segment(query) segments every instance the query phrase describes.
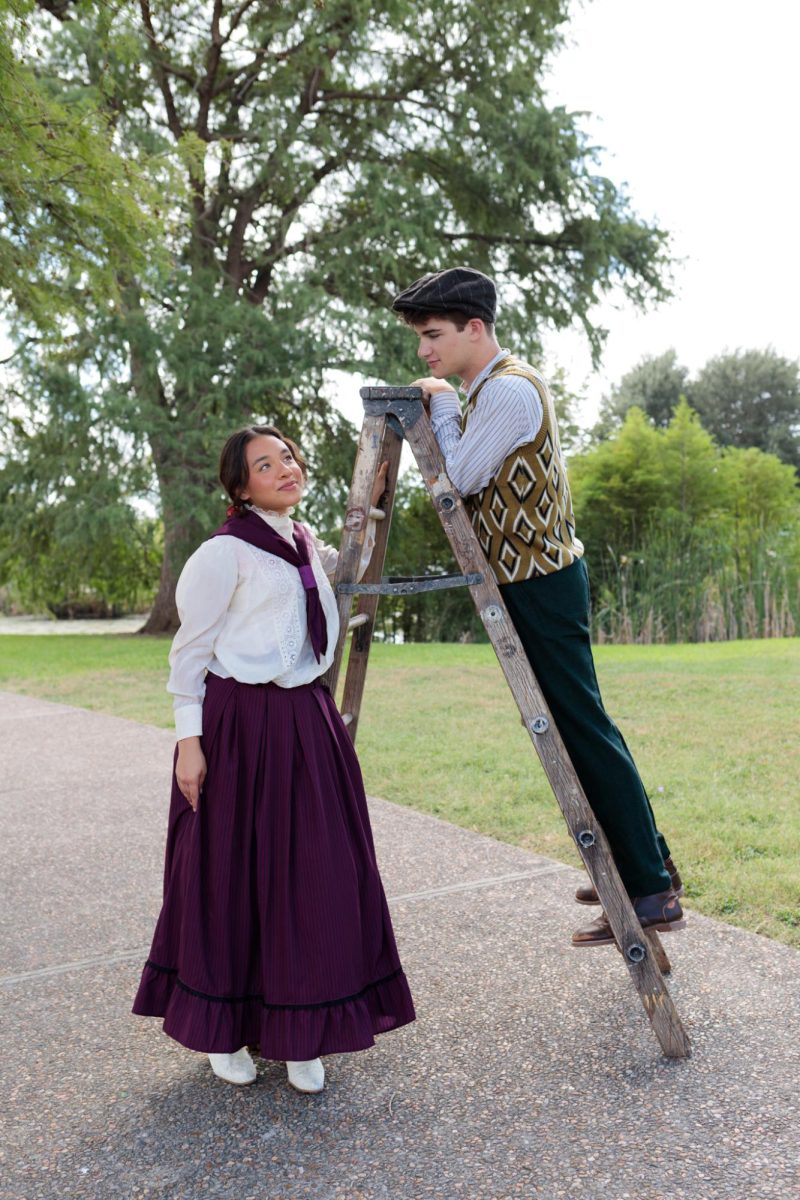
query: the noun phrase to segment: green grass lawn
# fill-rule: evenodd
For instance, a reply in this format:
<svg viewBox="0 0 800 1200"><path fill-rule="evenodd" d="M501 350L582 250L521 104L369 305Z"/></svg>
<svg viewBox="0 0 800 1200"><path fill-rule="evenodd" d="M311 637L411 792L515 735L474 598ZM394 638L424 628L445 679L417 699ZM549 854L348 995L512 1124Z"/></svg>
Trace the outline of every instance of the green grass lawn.
<svg viewBox="0 0 800 1200"><path fill-rule="evenodd" d="M660 824L684 875L690 907L800 947L800 740L798 725L800 640L796 639L674 646L603 646L595 652L606 706L619 723L637 759ZM569 862L579 861L490 646L374 645L359 731L358 747L369 792L439 816L449 821ZM0 636L0 687L164 726L171 725L170 701L165 692L167 640L122 636L16 636Z"/></svg>

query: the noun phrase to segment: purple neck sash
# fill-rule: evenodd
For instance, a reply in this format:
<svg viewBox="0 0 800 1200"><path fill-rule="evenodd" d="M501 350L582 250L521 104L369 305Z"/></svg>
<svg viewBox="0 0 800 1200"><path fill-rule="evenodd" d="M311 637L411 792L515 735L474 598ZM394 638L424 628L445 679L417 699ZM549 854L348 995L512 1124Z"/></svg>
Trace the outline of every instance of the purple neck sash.
<svg viewBox="0 0 800 1200"><path fill-rule="evenodd" d="M296 522L292 522L293 546L252 510L246 509L243 515L230 516L212 536L234 536L282 559L297 568L305 591L307 624L313 650L317 661L326 653L328 643L327 626L316 580L311 563L311 547L310 536L305 527Z"/></svg>

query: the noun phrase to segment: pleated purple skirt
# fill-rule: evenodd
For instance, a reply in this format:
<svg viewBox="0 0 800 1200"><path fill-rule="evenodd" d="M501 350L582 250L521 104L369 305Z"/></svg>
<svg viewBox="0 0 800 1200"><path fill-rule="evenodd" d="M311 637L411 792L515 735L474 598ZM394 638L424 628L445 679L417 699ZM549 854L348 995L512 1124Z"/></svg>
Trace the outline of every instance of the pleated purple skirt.
<svg viewBox="0 0 800 1200"><path fill-rule="evenodd" d="M203 715L207 776L195 814L173 782L167 841L163 905L132 1012L164 1018L164 1032L196 1051L227 1053L258 1044L263 1058L307 1061L321 1055L366 1049L377 1035L414 1020L414 1006L400 962L377 865L360 768L348 734L330 695L318 682L286 690L273 684L249 685L208 674Z"/></svg>

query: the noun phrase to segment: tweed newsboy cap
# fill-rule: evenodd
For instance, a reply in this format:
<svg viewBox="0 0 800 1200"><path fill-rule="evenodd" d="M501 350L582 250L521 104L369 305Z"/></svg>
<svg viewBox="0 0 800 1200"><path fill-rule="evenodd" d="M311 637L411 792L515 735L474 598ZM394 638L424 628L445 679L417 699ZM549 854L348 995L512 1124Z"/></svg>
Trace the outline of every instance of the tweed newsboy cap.
<svg viewBox="0 0 800 1200"><path fill-rule="evenodd" d="M393 310L399 313L413 311L435 314L456 310L462 312L468 317L478 317L490 324L494 324L496 309L496 290L492 279L475 269L464 267L456 267L425 275L396 296L392 305Z"/></svg>

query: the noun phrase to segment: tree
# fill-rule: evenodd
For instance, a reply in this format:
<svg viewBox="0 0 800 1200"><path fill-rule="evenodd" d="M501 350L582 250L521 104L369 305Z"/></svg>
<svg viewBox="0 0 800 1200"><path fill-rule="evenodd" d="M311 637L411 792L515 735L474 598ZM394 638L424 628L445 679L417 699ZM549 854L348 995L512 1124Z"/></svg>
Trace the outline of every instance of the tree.
<svg viewBox="0 0 800 1200"><path fill-rule="evenodd" d="M97 407L92 392L82 386L75 370L65 366L41 366L34 360L28 364L27 378L31 386L30 402L13 414L7 410L0 412L0 440L13 440L15 452L0 465L0 577L13 582L12 599L37 608L48 608L57 615L110 615L151 601L157 583L160 557L159 533L155 519L144 514L133 500L146 492L151 471L132 445L125 445L96 418Z"/></svg>
<svg viewBox="0 0 800 1200"><path fill-rule="evenodd" d="M677 353L672 349L659 356L646 356L626 374L601 403L599 419L592 432L594 439L603 440L611 436L622 424L629 409L635 406L643 410L657 428L667 428L682 396L691 398L688 369L677 362Z"/></svg>
<svg viewBox="0 0 800 1200"><path fill-rule="evenodd" d="M702 369L692 387L692 400L705 426L723 446L756 447L800 469L800 364L780 356L773 350L740 350L711 359Z"/></svg>
<svg viewBox="0 0 800 1200"><path fill-rule="evenodd" d="M729 447L724 450L719 466L719 477L725 500L725 511L732 524L737 550L750 552L772 535L797 524L800 504L796 475L791 465L781 462L777 457L754 448Z"/></svg>
<svg viewBox="0 0 800 1200"><path fill-rule="evenodd" d="M155 201L155 190L139 165L112 150L114 108L85 91L57 94L14 50L32 31L34 0L0 0L0 288L20 315L48 328L58 314L69 315L89 300L94 303L118 295L118 272L142 268L157 252L160 227L148 205ZM42 6L64 18L68 8L67 2Z"/></svg>
<svg viewBox="0 0 800 1200"><path fill-rule="evenodd" d="M701 522L723 502L724 487L719 472L719 450L712 437L703 427L698 416L683 397L677 405L670 423L660 436L659 475L663 489L661 504L662 511L680 514L691 524Z"/></svg>
<svg viewBox="0 0 800 1200"><path fill-rule="evenodd" d="M184 186L164 193L172 269L168 278L146 267L121 273L119 304L86 311L67 349L78 369L100 357L112 380L99 418L150 451L164 518L164 558L160 590L148 627L153 632L175 625L174 584L185 554L219 521L220 499L212 467L224 432L255 415L280 423L307 448L316 474L341 490L352 460L352 432L333 414L325 392L326 371L337 366L381 378L404 378L415 369L408 336L388 310L393 293L423 271L466 260L498 277L504 294L502 330L532 353L542 326L581 323L597 355L603 340L590 315L597 298L615 287L638 304L665 297L666 235L635 216L624 193L601 175L575 115L545 103L543 68L560 43L568 0L528 5L499 0L490 18L480 0L446 0L427 8L402 0L376 7L359 0L264 4L249 0L144 0L116 5L77 0L68 19L43 38L40 72L55 96L99 96L114 119L115 148L127 160L166 164L182 174Z"/></svg>
<svg viewBox="0 0 800 1200"><path fill-rule="evenodd" d="M578 537L598 556L609 546L613 551L636 544L652 514L664 499L664 482L661 464L661 440L641 409L634 407L628 411L622 428L615 437L570 460L569 475L575 510Z"/></svg>

